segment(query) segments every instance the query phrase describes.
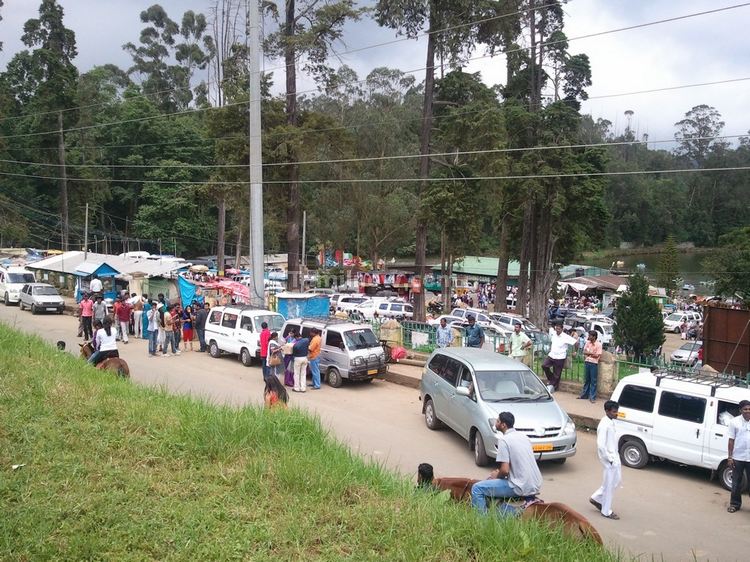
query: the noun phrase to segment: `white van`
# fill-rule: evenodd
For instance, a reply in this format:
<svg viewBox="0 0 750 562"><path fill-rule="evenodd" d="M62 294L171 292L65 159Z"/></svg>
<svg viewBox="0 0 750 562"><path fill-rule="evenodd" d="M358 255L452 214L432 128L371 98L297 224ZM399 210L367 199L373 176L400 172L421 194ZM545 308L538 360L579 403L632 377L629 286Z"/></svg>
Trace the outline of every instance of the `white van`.
<svg viewBox="0 0 750 562"><path fill-rule="evenodd" d="M681 312L674 312L668 315L664 320L664 331L673 332L679 334L681 325L685 322L688 326L692 323L700 323L702 320L702 316L700 313L692 311L685 311Z"/></svg>
<svg viewBox="0 0 750 562"><path fill-rule="evenodd" d="M24 285L28 283L35 283L36 279L34 273L20 266L11 266L4 268L0 268L0 296L6 306L19 302L19 298L20 292Z"/></svg>
<svg viewBox="0 0 750 562"><path fill-rule="evenodd" d="M238 355L243 365L250 366L254 358L260 360L260 335L262 322L266 322L271 331L280 331L284 323L284 319L282 315L272 311L242 306L233 305L231 306L218 306L211 309L205 325L205 339L210 355L216 359L224 353Z"/></svg>
<svg viewBox="0 0 750 562"><path fill-rule="evenodd" d="M620 456L624 465L633 468L644 468L651 459L668 460L676 463L710 469L713 476L718 474L720 484L727 489L731 489L732 472L727 465L728 448L728 422L740 413L738 405L741 400L750 400L750 390L744 382L735 382L734 378L706 372L690 373L663 369L654 373L641 373L625 377L619 383L611 397L621 405L616 423Z"/></svg>

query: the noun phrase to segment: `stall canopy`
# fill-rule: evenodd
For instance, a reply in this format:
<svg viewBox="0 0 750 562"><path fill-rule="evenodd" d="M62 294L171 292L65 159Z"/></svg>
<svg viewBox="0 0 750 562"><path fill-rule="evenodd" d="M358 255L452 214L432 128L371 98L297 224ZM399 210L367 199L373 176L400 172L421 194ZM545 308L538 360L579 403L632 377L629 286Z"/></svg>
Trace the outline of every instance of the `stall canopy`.
<svg viewBox="0 0 750 562"><path fill-rule="evenodd" d="M95 275L99 277L113 277L121 273L119 271L105 262L96 263L98 262L85 261L77 266L73 274L80 277L87 277Z"/></svg>
<svg viewBox="0 0 750 562"><path fill-rule="evenodd" d="M286 319L294 318L317 317L328 317L330 308L330 301L329 296L305 293L295 293L285 292L277 294L277 311Z"/></svg>

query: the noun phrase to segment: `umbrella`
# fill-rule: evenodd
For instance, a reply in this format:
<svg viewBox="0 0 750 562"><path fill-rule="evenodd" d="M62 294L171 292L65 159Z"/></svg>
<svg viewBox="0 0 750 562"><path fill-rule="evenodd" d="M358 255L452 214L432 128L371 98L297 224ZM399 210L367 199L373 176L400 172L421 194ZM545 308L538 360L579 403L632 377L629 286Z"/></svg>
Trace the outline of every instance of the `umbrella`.
<svg viewBox="0 0 750 562"><path fill-rule="evenodd" d="M225 272L226 274L233 275L239 274L241 272L237 269L233 268L229 268L225 270Z"/></svg>
<svg viewBox="0 0 750 562"><path fill-rule="evenodd" d="M209 268L205 265L194 265L189 268L190 271L195 272L207 272Z"/></svg>

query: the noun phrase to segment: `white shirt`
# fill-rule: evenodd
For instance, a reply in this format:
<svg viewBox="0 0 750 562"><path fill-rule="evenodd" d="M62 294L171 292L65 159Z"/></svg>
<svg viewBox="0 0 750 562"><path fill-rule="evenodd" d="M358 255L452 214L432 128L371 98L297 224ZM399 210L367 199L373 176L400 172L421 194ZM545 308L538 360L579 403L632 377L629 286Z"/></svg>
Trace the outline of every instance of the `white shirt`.
<svg viewBox="0 0 750 562"><path fill-rule="evenodd" d="M569 345L575 345L578 340L563 332L558 335L555 330L550 334L551 344L548 356L553 359L565 359L567 355L567 349Z"/></svg>
<svg viewBox="0 0 750 562"><path fill-rule="evenodd" d="M615 420L611 419L605 415L600 421L597 428L597 453L600 460L603 464L620 465L620 460L617 449L617 442Z"/></svg>
<svg viewBox="0 0 750 562"><path fill-rule="evenodd" d="M733 418L729 425L729 430L728 435L730 439L734 439L734 447L732 456L734 460L746 462L750 461L750 421L745 421L742 414Z"/></svg>
<svg viewBox="0 0 750 562"><path fill-rule="evenodd" d="M98 346L99 351L108 351L117 350L116 337L116 332L114 328L110 328L110 335L108 336L104 328L100 328L96 333L96 339Z"/></svg>
<svg viewBox="0 0 750 562"><path fill-rule="evenodd" d="M91 279L89 287L92 292L101 292L103 287L101 280L97 279Z"/></svg>

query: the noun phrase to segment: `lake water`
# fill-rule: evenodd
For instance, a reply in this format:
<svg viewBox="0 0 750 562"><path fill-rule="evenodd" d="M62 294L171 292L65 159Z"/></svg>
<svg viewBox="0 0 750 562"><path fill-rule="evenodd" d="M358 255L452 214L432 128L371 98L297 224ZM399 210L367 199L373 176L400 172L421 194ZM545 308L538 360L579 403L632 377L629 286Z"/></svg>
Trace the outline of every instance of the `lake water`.
<svg viewBox="0 0 750 562"><path fill-rule="evenodd" d="M678 258L679 274L684 283L695 285L694 293L704 295L712 294L713 286L707 286L700 282L712 281L712 276L703 269L703 260L710 254L704 253L679 253ZM646 265L643 272L653 285L655 281L658 264L661 258L661 254L651 253L653 254L631 254L618 257L610 257L584 260L585 264L609 269L614 261L622 261L626 265L622 269L629 271L637 271L638 264Z"/></svg>

